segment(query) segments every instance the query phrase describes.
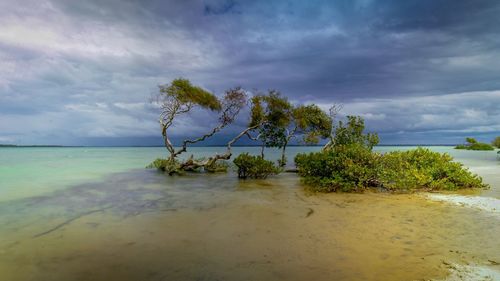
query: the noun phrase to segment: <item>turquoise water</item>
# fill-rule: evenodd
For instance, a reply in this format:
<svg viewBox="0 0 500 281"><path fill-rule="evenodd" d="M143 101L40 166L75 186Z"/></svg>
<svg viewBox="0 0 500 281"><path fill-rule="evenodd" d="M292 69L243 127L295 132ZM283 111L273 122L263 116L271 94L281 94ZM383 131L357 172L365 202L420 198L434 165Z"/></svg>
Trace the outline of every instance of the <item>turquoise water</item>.
<svg viewBox="0 0 500 281"><path fill-rule="evenodd" d="M0 148L0 201L39 195L56 190L65 188L72 185L101 178L106 175L144 167L157 157L163 157L168 155L163 147L153 147L139 148L135 147L119 148L81 147L69 148ZM456 150L451 147L443 147L435 146L430 148L435 151L449 153L458 161L463 163L473 171L481 175L493 188L484 193L500 199L500 162L496 158L496 153L491 151L472 151ZM187 157L192 153L197 157L209 156L217 152L224 152L224 147L194 147L182 156ZM290 147L287 151L287 156L289 163L293 163L293 157L300 152L318 151L320 147ZM375 147L376 151L385 152L395 150L411 149L415 147L391 146ZM233 149L235 155L245 151L249 151L255 154L259 153L259 147L237 147ZM270 149L266 153L266 157L276 160L279 156L279 151Z"/></svg>
<svg viewBox="0 0 500 281"><path fill-rule="evenodd" d="M27 147L25 148L0 148L0 201L39 195L76 184L99 179L108 174L143 168L156 158L168 156L164 147L129 147L125 148L93 147L36 148ZM188 157L193 153L197 158L225 152L223 147L196 147L190 149L190 153L184 153L182 157ZM318 150L317 147L304 148L300 147L290 147L289 152L290 160L298 152ZM237 147L233 149L236 155L244 151L249 151L259 154L259 148L253 147ZM271 159L279 159L279 150L269 150L266 155Z"/></svg>
<svg viewBox="0 0 500 281"><path fill-rule="evenodd" d="M467 274L476 267L495 271L500 260L499 217L497 213L430 200L420 194L388 194L380 193L350 194L308 194L295 174L286 173L263 180L237 180L235 173L208 175L195 174L183 177L171 177L144 167L154 159L166 155L164 148L0 148L0 280L16 281L41 280L60 281L77 280L102 281L163 280L443 280L451 273L465 276L461 268L467 265ZM450 147L431 147L432 150L449 153L473 171L481 175L493 188L472 195L500 198L500 165L495 152L458 151ZM225 149L220 147L191 148L196 157L207 156ZM288 151L289 163L297 152L317 151L320 147L291 147ZM244 151L259 154L258 147L236 147L235 155ZM279 151L269 150L266 155L273 160L279 158ZM376 147L382 152L413 147ZM471 280L467 276L455 280Z"/></svg>

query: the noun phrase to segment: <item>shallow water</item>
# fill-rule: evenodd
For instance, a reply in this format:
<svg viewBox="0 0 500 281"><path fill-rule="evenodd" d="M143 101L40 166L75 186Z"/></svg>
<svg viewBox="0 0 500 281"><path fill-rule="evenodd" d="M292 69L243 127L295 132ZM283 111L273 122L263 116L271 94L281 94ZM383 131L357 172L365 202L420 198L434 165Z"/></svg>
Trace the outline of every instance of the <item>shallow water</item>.
<svg viewBox="0 0 500 281"><path fill-rule="evenodd" d="M429 200L420 194L400 195L378 193L356 194L307 194L296 175L285 174L265 180L240 181L233 175L193 175L186 177L168 177L155 171L142 169L162 149L152 148L89 149L86 153L69 147L69 151L35 151L21 153L40 160L35 165L43 170L33 176L34 183L16 176L4 181L8 165L2 164L0 171L0 186L9 197L0 203L0 280L301 280L408 280L445 279L455 265L463 266L476 265L495 271L500 261L500 219L497 213ZM498 178L489 169L500 169L488 154L470 154L459 152L456 159L467 164L493 185L492 189L474 195L498 197ZM17 164L13 152L9 152L10 164L35 170L29 160ZM79 160L66 162L56 158L66 154ZM309 150L318 148L293 148L291 154L301 150ZM53 158L44 161L42 155L49 152ZM16 183L23 192L15 193ZM64 183L57 182L60 173ZM47 183L57 186L44 188ZM83 167L63 165L72 163ZM45 179L43 171L51 174Z"/></svg>
<svg viewBox="0 0 500 281"><path fill-rule="evenodd" d="M70 187L77 184L99 179L113 173L143 168L156 158L168 156L166 149L161 147L76 147L48 148L33 147L13 148L0 148L0 201L4 201L34 196ZM225 152L225 147L195 147L190 149L190 153L181 154L182 157L189 157L192 153L197 157L203 157ZM320 147L289 147L288 152L288 157L292 163L294 155L300 152L317 151ZM250 151L256 154L260 153L260 149L256 147L233 147L234 156L242 152ZM269 149L265 155L270 159L278 159L280 151Z"/></svg>

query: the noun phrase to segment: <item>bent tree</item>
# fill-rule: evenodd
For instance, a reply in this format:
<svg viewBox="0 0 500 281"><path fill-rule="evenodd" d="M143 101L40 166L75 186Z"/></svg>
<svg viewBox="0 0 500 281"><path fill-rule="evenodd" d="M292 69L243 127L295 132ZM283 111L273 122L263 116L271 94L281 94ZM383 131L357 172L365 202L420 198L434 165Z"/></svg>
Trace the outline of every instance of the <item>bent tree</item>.
<svg viewBox="0 0 500 281"><path fill-rule="evenodd" d="M300 142L306 144L316 144L321 139L328 138L333 139L333 122L340 107L336 106L332 107L329 115L315 105L293 105L279 91L271 90L266 93L257 93L248 102L246 92L239 87L227 90L221 98L193 84L187 79L177 78L169 84L159 86L159 93L156 97L155 103L161 108L159 121L165 146L169 154L168 159L157 159L157 164L170 174L188 170L194 170L201 168L207 171L217 170L217 160L230 160L232 153L232 145L244 137L260 142L261 149L260 158L264 159L264 151L266 147L273 147L281 149L281 157L278 161L281 167L286 165L285 151L293 137L302 135ZM234 122L236 117L248 103L250 107L250 113L248 125L232 139L227 142L225 152L202 159L195 160L192 156L183 162L176 160L180 155L188 150L189 146L206 140ZM219 116L216 123L204 134L194 138L187 138L175 146L171 139L171 132L181 116L186 115L197 109L207 110Z"/></svg>
<svg viewBox="0 0 500 281"><path fill-rule="evenodd" d="M319 140L330 137L333 126L334 115L329 115L316 105L299 105L295 106L288 101L287 97L283 96L279 91L271 90L266 94L258 94L251 98L252 103L250 123L246 135L253 140L260 141L261 145L261 158L264 158L264 151L266 147L272 147L281 149L281 156L278 162L280 166L286 166L286 149L292 138L299 136L303 136L299 142L305 144L317 144ZM335 105L330 112L336 115L341 106ZM252 133L257 135L252 137Z"/></svg>
<svg viewBox="0 0 500 281"><path fill-rule="evenodd" d="M205 140L211 137L233 122L240 111L246 105L246 94L240 87L227 90L222 99L217 98L215 95L197 86L192 85L190 81L186 79L179 78L174 80L169 84L159 86L159 93L156 98L156 102L161 109L159 121L161 128L165 146L170 155L169 160L174 162L181 153L186 152L188 146ZM218 122L213 128L203 135L196 138L183 140L179 148L175 148L170 138L170 131L177 118L190 112L197 108L204 109L219 113ZM182 169L190 169L214 163L198 163L191 158L180 165Z"/></svg>
<svg viewBox="0 0 500 281"><path fill-rule="evenodd" d="M265 128L274 128L274 124L276 124L277 115L279 115L277 107L269 106L270 101L278 98L282 99L276 91L270 91L268 95L260 94L254 95L250 100L250 119L248 125L232 139L226 143L226 151L222 154L217 154L209 158L215 160L228 160L232 155L232 145L242 138L245 137L255 141L261 141L264 147L268 140L263 134L267 129ZM263 159L263 149L261 155Z"/></svg>
<svg viewBox="0 0 500 281"><path fill-rule="evenodd" d="M329 138L328 142L324 145L322 150L326 150L335 145L335 129L337 117L340 111L342 110L343 106L342 104L333 104L329 109L329 116L331 121L331 125Z"/></svg>
<svg viewBox="0 0 500 281"><path fill-rule="evenodd" d="M302 136L300 143L311 145L316 144L322 139L330 137L332 128L332 118L327 114L317 105L312 104L310 105L298 105L293 108L290 113L290 123L289 127L285 129L286 133L283 139L283 142L281 146L281 158L279 162L280 166L285 166L287 161L285 156L286 148L291 139L299 135Z"/></svg>
<svg viewBox="0 0 500 281"><path fill-rule="evenodd" d="M261 158L264 158L264 149L267 147L276 147L280 148L284 146L286 134L285 132L291 121L291 114L293 107L286 97L282 96L280 92L275 90L270 90L267 95L261 94L257 95L252 98L253 105L250 126L255 125L259 125L256 129L257 136L249 138L261 142Z"/></svg>
<svg viewBox="0 0 500 281"><path fill-rule="evenodd" d="M230 159L232 153L231 149L233 144L243 137L247 137L252 140L257 141L261 143L261 158L264 158L264 147L282 147L285 135L284 131L290 123L292 105L288 102L287 98L282 96L278 91L271 90L266 94L255 94L250 100L250 119L246 128L245 128L226 144L226 153L216 155L210 158L218 160L221 159L226 160Z"/></svg>

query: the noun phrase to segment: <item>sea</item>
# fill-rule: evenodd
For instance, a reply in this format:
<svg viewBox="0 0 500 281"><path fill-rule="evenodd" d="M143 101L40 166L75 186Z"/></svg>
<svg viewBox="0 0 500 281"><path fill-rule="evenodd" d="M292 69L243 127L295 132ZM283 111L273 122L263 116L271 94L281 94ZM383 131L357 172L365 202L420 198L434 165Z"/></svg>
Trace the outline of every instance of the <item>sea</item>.
<svg viewBox="0 0 500 281"><path fill-rule="evenodd" d="M317 194L309 192L296 174L285 173L262 180L239 180L232 168L227 174L190 174L183 176L171 176L145 167L156 158L169 155L164 147L0 147L0 280L12 281L21 280L273 280L500 280L500 164L496 151L476 151L456 150L449 146L428 146L431 150L449 154L490 185L490 189L435 193L389 194L381 192ZM182 157L205 157L226 151L224 147L193 147ZM296 154L319 151L320 147L291 146L286 151L290 163ZM374 149L380 152L413 149L413 146L379 146ZM258 156L259 147L234 147L234 156L246 151ZM278 159L280 151L268 149L265 156L272 160Z"/></svg>

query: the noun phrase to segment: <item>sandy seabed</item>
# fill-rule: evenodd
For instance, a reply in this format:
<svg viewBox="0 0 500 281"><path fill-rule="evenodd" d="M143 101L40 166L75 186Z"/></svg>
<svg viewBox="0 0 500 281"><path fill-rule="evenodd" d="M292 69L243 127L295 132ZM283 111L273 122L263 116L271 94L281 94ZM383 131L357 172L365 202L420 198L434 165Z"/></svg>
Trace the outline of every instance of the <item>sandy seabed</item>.
<svg viewBox="0 0 500 281"><path fill-rule="evenodd" d="M229 280L498 280L500 256L500 221L498 212L458 206L444 202L431 200L420 194L401 195L376 193L354 194L307 194L296 176L287 174L261 181L239 181L230 175L197 175L171 178L152 171L137 170L110 176L101 181L83 184L42 196L0 203L0 279L12 281L31 280L51 281L66 280Z"/></svg>

